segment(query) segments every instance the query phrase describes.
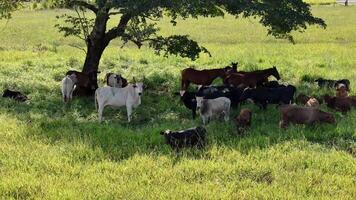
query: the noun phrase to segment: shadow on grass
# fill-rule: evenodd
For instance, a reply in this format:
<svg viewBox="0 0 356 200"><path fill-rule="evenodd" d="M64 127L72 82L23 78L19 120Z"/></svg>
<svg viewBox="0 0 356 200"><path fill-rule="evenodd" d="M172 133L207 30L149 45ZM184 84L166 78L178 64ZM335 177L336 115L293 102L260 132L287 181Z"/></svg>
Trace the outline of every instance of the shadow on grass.
<svg viewBox="0 0 356 200"><path fill-rule="evenodd" d="M144 93L142 105L135 110L132 123L127 123L126 108L114 110L107 107L103 115L107 120L102 123L98 123L93 98L77 98L69 104L65 105L62 101L59 94L53 93L42 94L37 92L29 103L19 103L6 99L0 99L0 111L8 113L24 122L28 128L27 133L29 137L42 138L53 143L62 142L75 143L79 141L84 143L93 148L100 148L108 159L118 161L125 160L136 154L162 154L174 156L174 162L178 162L182 155L194 158L209 157L209 151L200 150L185 150L178 153L171 150L169 146L165 145L164 138L158 133L164 129L179 130L201 125L201 121L199 117L195 120L191 120L191 112L170 92L164 94L150 90ZM241 107L247 107L253 110L252 127L247 131L247 135L243 137L237 135L235 126L231 119L228 123L218 120L212 121L206 128L208 132L208 143L207 150L213 146L235 149L243 153L248 153L256 149L268 148L279 143L291 140L303 140L350 152L354 154L354 147L355 136L354 132L356 113L352 111L346 116L336 113L338 125L291 126L285 130L279 129L278 124L280 118L278 109L274 105L270 105L266 111L262 111L254 105L246 104ZM236 116L241 108L234 108L231 117ZM323 105L322 110L327 110Z"/></svg>

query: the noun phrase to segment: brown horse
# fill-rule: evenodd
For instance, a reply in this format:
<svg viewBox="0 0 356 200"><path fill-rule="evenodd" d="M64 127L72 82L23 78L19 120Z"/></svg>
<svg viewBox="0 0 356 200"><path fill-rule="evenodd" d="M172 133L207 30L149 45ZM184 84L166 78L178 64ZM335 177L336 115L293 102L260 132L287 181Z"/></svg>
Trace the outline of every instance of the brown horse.
<svg viewBox="0 0 356 200"><path fill-rule="evenodd" d="M249 87L253 88L263 83L268 82L268 77L270 76L274 76L278 81L280 78L280 76L278 72L276 67L272 67L264 70L259 70L251 72L239 72L230 74L224 81L224 84L236 86L234 87Z"/></svg>
<svg viewBox="0 0 356 200"><path fill-rule="evenodd" d="M237 63L232 63L232 67L228 66L224 68L218 69L198 70L191 68L187 68L183 70L182 69L181 75L182 73L181 85L181 89L186 91L190 83L194 83L194 84L206 86L211 84L217 77L219 77L223 79L229 74L238 72L237 71Z"/></svg>

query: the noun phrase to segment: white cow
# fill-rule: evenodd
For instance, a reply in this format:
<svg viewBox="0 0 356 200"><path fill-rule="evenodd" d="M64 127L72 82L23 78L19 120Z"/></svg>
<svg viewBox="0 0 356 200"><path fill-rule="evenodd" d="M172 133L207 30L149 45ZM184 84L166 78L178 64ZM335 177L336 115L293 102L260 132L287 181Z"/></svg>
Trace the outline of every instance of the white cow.
<svg viewBox="0 0 356 200"><path fill-rule="evenodd" d="M99 122L103 121L102 120L102 117L103 111L106 106L117 107L119 107L126 106L127 112L128 122L132 121L131 120L132 108L134 108L138 107L141 103L141 97L143 90L143 84L141 81L140 83L130 84L124 88L118 88L107 86L102 87L98 88L95 92L95 103L96 107L98 110Z"/></svg>
<svg viewBox="0 0 356 200"><path fill-rule="evenodd" d="M199 111L203 121L204 126L207 122L209 122L212 117L222 115L223 113L225 121L229 121L229 116L231 103L230 99L229 99L225 97L221 97L213 99L205 99L202 97L196 97L197 104L197 108Z"/></svg>
<svg viewBox="0 0 356 200"><path fill-rule="evenodd" d="M72 98L72 94L74 90L75 86L75 84L70 75L68 75L64 77L61 82L62 85L61 90L64 102L70 101Z"/></svg>

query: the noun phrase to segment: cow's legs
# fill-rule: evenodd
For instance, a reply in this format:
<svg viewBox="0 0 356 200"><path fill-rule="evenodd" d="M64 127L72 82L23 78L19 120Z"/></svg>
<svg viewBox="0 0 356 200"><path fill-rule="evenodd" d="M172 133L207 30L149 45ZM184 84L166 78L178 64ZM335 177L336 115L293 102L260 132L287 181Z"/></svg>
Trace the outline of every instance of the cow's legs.
<svg viewBox="0 0 356 200"><path fill-rule="evenodd" d="M102 116L104 108L104 106L100 104L98 106L98 114L99 122L102 122Z"/></svg>
<svg viewBox="0 0 356 200"><path fill-rule="evenodd" d="M227 109L224 113L224 119L226 122L229 121L229 112Z"/></svg>
<svg viewBox="0 0 356 200"><path fill-rule="evenodd" d="M127 106L126 109L127 107L127 112L128 122L132 121L131 120L132 110L132 106Z"/></svg>
<svg viewBox="0 0 356 200"><path fill-rule="evenodd" d="M205 116L202 116L203 125L206 125L206 122L207 120Z"/></svg>
<svg viewBox="0 0 356 200"><path fill-rule="evenodd" d="M287 128L287 127L289 124L288 120L286 120L282 119L279 124L280 128Z"/></svg>

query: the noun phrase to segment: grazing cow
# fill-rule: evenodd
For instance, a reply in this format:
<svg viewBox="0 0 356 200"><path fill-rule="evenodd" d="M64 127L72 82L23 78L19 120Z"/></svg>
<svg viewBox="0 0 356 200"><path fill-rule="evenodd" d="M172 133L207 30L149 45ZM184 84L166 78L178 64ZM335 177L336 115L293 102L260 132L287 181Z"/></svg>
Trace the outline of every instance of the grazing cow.
<svg viewBox="0 0 356 200"><path fill-rule="evenodd" d="M252 116L252 111L249 109L241 109L239 116L236 118L236 122L237 128L239 134L242 134L246 128L251 126Z"/></svg>
<svg viewBox="0 0 356 200"><path fill-rule="evenodd" d="M112 87L123 88L121 87L126 87L128 83L127 84L127 79L126 79L119 74L109 73L107 73L105 77L107 85Z"/></svg>
<svg viewBox="0 0 356 200"><path fill-rule="evenodd" d="M192 110L192 118L195 119L196 115L196 109L197 105L196 100L196 93L194 92L183 91L182 93L174 93L181 96L181 100L188 109Z"/></svg>
<svg viewBox="0 0 356 200"><path fill-rule="evenodd" d="M324 100L329 108L331 108L340 111L344 114L352 109L350 108L356 106L356 98L355 96L343 97L332 97L328 95L324 95Z"/></svg>
<svg viewBox="0 0 356 200"><path fill-rule="evenodd" d="M314 107L318 108L320 104L319 105L319 101L315 98L310 98L306 103L305 105L309 107Z"/></svg>
<svg viewBox="0 0 356 200"><path fill-rule="evenodd" d="M347 97L348 95L348 93L346 85L342 84L339 84L336 89L336 97Z"/></svg>
<svg viewBox="0 0 356 200"><path fill-rule="evenodd" d="M18 91L12 91L8 89L6 89L5 91L4 89L3 96L1 97L7 98L11 98L15 100L20 102L24 102L24 101L28 100L28 97L20 92Z"/></svg>
<svg viewBox="0 0 356 200"><path fill-rule="evenodd" d="M187 147L193 147L202 148L205 146L206 140L206 136L207 132L205 128L198 126L200 127L191 128L186 130L178 131L169 131L171 130L162 131L160 134L164 136L167 144L171 146L172 149L179 150L180 148Z"/></svg>
<svg viewBox="0 0 356 200"><path fill-rule="evenodd" d="M197 108L200 112L201 117L204 125L205 125L209 122L211 118L217 115L224 115L224 120L228 122L229 118L231 102L228 98L224 97L220 97L215 99L205 99L202 97L196 97L197 103Z"/></svg>
<svg viewBox="0 0 356 200"><path fill-rule="evenodd" d="M74 75L67 75L62 79L61 83L62 85L61 90L64 102L68 102L68 101L72 100L72 96L75 85L74 82L71 77Z"/></svg>
<svg viewBox="0 0 356 200"><path fill-rule="evenodd" d="M100 123L102 121L102 117L103 111L106 106L117 107L119 107L126 106L127 112L128 122L132 121L131 120L132 108L134 108L138 107L141 103L141 97L143 90L143 84L141 81L140 83L130 84L124 88L116 88L108 86L103 87L99 88L95 91L95 105L96 105L98 109L99 119Z"/></svg>
<svg viewBox="0 0 356 200"><path fill-rule="evenodd" d="M254 88L259 85L261 85L266 82L268 82L268 77L270 76L274 76L278 81L280 78L280 76L276 67L272 67L264 70L259 70L251 72L240 72L229 74L225 80L224 78L224 84L242 88L249 87Z"/></svg>
<svg viewBox="0 0 356 200"><path fill-rule="evenodd" d="M325 87L334 88L338 86L339 84L343 84L347 87L346 88L348 92L350 88L350 81L348 79L334 80L319 78L320 79L316 79L315 82L317 82L319 87Z"/></svg>
<svg viewBox="0 0 356 200"><path fill-rule="evenodd" d="M188 87L190 83L193 83L199 85L210 85L217 77L221 77L223 79L227 76L225 75L232 73L237 72L237 64L232 67L229 66L224 68L218 69L198 70L191 68L187 68L181 71L182 78L181 81L181 90L187 90Z"/></svg>
<svg viewBox="0 0 356 200"><path fill-rule="evenodd" d="M280 122L280 126L281 128L285 128L290 124L288 123L301 124L324 123L322 122L334 124L336 121L333 115L329 113L320 110L320 109L312 107L308 107L292 105L286 105L281 107L281 110L282 118Z"/></svg>
<svg viewBox="0 0 356 200"><path fill-rule="evenodd" d="M273 88L249 88L245 89L239 100L244 101L248 99L252 99L254 103L255 103L261 108L265 109L267 108L267 104L289 104L293 102L294 92L295 94L296 89L293 85L289 85L285 87Z"/></svg>
<svg viewBox="0 0 356 200"><path fill-rule="evenodd" d="M234 106L238 106L240 102L240 98L243 92L243 89L239 88L232 87L228 86L202 86L198 91L196 95L199 96L203 97L206 99L212 99L220 97L226 97L230 99L231 101L231 105Z"/></svg>

